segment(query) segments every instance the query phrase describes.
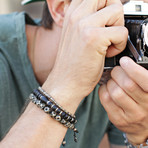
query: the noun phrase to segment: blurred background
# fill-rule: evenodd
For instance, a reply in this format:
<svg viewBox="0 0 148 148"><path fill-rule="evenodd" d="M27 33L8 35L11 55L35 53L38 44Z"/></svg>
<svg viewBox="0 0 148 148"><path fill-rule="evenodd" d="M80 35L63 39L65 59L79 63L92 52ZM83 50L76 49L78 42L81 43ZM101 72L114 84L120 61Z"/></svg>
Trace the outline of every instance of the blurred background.
<svg viewBox="0 0 148 148"><path fill-rule="evenodd" d="M23 6L21 4L21 0L0 0L0 14L5 14L13 12L16 12L25 11L31 15L29 16L32 16L34 18L40 18L42 14L42 10L44 2L38 2Z"/></svg>

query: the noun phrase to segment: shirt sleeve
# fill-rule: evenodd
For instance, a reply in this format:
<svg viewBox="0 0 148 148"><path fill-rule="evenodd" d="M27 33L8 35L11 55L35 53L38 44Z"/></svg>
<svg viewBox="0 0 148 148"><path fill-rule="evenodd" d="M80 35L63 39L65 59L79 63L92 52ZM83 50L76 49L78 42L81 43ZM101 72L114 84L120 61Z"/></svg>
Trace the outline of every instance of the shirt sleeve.
<svg viewBox="0 0 148 148"><path fill-rule="evenodd" d="M111 123L109 123L109 127L107 133L108 131L108 138L110 143L112 144L125 146L124 141L123 133L119 130Z"/></svg>

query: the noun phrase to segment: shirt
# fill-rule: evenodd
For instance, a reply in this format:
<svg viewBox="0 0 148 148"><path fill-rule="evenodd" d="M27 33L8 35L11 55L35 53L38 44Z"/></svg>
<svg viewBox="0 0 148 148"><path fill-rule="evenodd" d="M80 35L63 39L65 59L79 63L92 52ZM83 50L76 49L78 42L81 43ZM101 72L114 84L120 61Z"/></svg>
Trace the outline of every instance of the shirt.
<svg viewBox="0 0 148 148"><path fill-rule="evenodd" d="M28 24L35 25L39 25L35 21L30 18L27 14L23 12L19 13L18 12L6 15L0 15L0 138L1 140L21 114L21 112L29 95L33 89L37 88L39 85L35 77L27 52L27 42L25 30L25 25ZM73 140L73 132L69 129L65 137L67 142L65 148L97 148L101 140L105 133L108 133L109 137L109 141L113 144L123 145L124 140L121 132L118 130L111 124L105 111L99 100L98 91L99 85L97 85L93 92L82 101L79 106L76 112L76 116L78 121L76 126L79 131L78 137L78 141L76 144Z"/></svg>

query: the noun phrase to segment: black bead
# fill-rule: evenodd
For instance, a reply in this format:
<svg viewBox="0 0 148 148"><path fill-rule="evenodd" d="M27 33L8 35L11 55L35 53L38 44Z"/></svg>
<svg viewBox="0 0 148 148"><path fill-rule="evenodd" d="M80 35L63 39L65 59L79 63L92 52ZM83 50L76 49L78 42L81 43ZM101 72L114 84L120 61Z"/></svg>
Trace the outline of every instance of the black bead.
<svg viewBox="0 0 148 148"><path fill-rule="evenodd" d="M40 94L40 93L36 88L33 92L33 93L37 98Z"/></svg>
<svg viewBox="0 0 148 148"><path fill-rule="evenodd" d="M70 115L68 121L71 121L72 117Z"/></svg>
<svg viewBox="0 0 148 148"><path fill-rule="evenodd" d="M61 117L64 118L66 114L65 112L62 112Z"/></svg>
<svg viewBox="0 0 148 148"><path fill-rule="evenodd" d="M58 108L56 112L57 112L58 115L61 111L62 110Z"/></svg>
<svg viewBox="0 0 148 148"><path fill-rule="evenodd" d="M55 104L52 108L53 111L55 111L57 107Z"/></svg>
<svg viewBox="0 0 148 148"><path fill-rule="evenodd" d="M47 104L50 108L53 104L51 101L48 101Z"/></svg>
<svg viewBox="0 0 148 148"><path fill-rule="evenodd" d="M68 117L67 113L64 117L64 118L66 121Z"/></svg>
<svg viewBox="0 0 148 148"><path fill-rule="evenodd" d="M75 118L72 117L71 121L69 122L74 123L75 123Z"/></svg>
<svg viewBox="0 0 148 148"><path fill-rule="evenodd" d="M45 96L41 95L43 96L40 96L40 100L46 103L48 100Z"/></svg>

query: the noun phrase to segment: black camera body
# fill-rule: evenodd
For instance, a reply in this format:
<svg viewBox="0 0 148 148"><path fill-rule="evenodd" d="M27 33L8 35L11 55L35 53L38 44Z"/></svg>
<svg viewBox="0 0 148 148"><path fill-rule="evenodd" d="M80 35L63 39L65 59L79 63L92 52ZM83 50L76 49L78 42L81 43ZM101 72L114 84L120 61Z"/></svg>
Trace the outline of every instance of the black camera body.
<svg viewBox="0 0 148 148"><path fill-rule="evenodd" d="M106 58L105 62L105 66L104 69L112 69L114 66L119 65L119 61L121 57L125 56L129 56L131 58L138 64L142 66L147 69L148 69L148 14L144 15L143 14L139 15L138 12L136 15L126 14L125 17L125 25L127 28L129 32L129 36L126 48L123 52L118 55L111 58Z"/></svg>

